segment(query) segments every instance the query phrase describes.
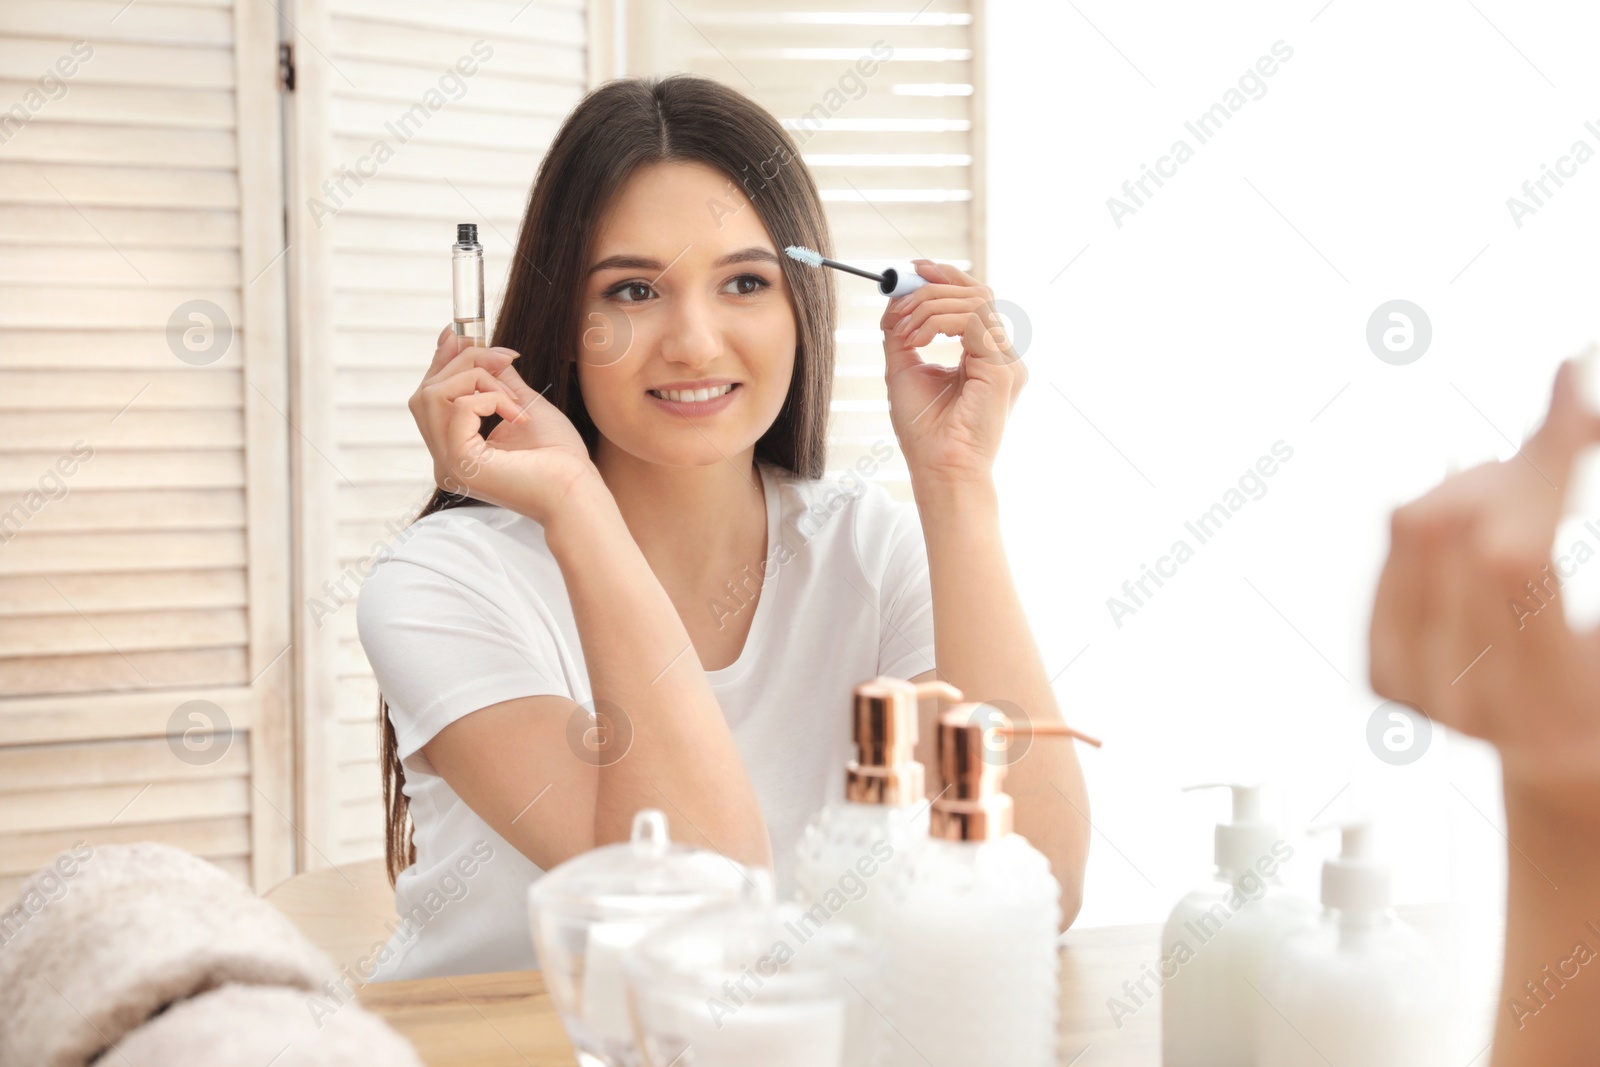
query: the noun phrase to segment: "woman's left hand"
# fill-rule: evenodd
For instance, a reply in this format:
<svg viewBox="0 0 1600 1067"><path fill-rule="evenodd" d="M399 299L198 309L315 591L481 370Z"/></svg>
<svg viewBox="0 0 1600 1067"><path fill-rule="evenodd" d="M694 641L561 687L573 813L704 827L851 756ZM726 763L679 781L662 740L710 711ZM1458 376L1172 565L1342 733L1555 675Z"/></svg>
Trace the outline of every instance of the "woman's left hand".
<svg viewBox="0 0 1600 1067"><path fill-rule="evenodd" d="M879 323L883 330L890 417L914 483L945 484L990 479L1005 423L1028 374L995 308L993 291L953 266L920 259L913 262L928 283L891 303ZM917 350L941 334L962 340L963 354L957 366L947 367L923 361Z"/></svg>

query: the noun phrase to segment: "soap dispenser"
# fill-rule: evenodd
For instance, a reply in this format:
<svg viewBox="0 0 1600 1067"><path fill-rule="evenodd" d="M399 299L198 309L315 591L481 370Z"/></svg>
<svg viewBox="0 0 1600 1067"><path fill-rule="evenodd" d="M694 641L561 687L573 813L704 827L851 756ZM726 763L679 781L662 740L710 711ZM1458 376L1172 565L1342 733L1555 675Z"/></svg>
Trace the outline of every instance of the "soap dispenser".
<svg viewBox="0 0 1600 1067"><path fill-rule="evenodd" d="M805 907L823 904L833 917L844 917L870 936L876 934L892 874L928 836L929 806L925 794L924 768L915 758L920 700L934 703L939 714L961 699L961 693L943 680L919 684L881 675L854 687L851 730L857 755L846 764L845 798L828 803L806 828L796 848L797 900Z"/></svg>
<svg viewBox="0 0 1600 1067"><path fill-rule="evenodd" d="M1446 1067L1450 1043L1451 1010L1447 973L1425 940L1390 911L1390 869L1377 858L1371 821L1353 821L1342 826L1341 852L1324 863L1322 877L1323 918L1288 935L1272 955L1261 982L1261 998L1272 1007L1259 1015L1259 1064L1269 1067Z"/></svg>
<svg viewBox="0 0 1600 1067"><path fill-rule="evenodd" d="M1046 857L1013 830L1013 801L1002 789L1006 753L991 744L994 735L1034 734L1084 737L1059 723L1017 727L990 705L962 702L941 713L935 724L940 793L932 803L928 840L895 875L882 938L886 957L887 1015L893 1023L891 1064L897 1067L966 1067L976 1064L1004 1064L1008 1067L1051 1067L1055 1063L1058 1002L1060 888Z"/></svg>
<svg viewBox="0 0 1600 1067"><path fill-rule="evenodd" d="M1258 1016L1266 1011L1256 990L1268 955L1277 940L1304 923L1315 913L1312 905L1283 889L1278 872L1294 851L1264 814L1260 784L1208 784L1187 787L1186 791L1229 787L1233 794L1232 820L1216 825L1214 843L1216 869L1211 879L1183 897L1175 906L1163 930L1160 958L1152 975L1147 972L1112 999L1112 1012L1135 1013L1159 988L1161 995L1163 1067L1248 1067L1256 1063L1255 1038Z"/></svg>

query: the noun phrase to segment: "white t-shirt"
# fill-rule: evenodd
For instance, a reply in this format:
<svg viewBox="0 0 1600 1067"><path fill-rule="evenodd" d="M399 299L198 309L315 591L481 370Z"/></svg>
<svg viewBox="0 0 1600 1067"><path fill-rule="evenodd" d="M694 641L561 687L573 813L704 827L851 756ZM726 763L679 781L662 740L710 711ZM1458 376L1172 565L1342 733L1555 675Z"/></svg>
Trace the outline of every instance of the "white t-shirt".
<svg viewBox="0 0 1600 1067"><path fill-rule="evenodd" d="M395 901L401 918L374 981L537 967L526 910L526 890L543 872L472 811L433 769L420 749L449 723L481 708L518 697L554 693L593 707L579 635L561 572L538 523L515 512L486 504L447 509L419 519L368 576L358 598L358 631L395 728L415 833L417 861L398 876ZM830 799L842 798L853 686L880 674L908 678L934 668L934 625L925 543L915 505L897 501L880 485L848 477L838 482L801 479L778 467L760 463L767 510L768 556L732 584L760 590L746 643L735 663L706 673L756 792L771 840L779 899L792 897L794 850L806 822ZM723 600L723 614L741 609L732 592Z"/></svg>

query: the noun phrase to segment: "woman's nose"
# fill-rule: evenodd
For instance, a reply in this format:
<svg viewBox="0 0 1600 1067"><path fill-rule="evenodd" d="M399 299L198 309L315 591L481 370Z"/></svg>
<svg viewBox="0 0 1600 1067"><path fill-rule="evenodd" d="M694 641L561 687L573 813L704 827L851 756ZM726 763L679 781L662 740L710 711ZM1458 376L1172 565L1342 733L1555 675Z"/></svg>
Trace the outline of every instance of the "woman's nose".
<svg viewBox="0 0 1600 1067"><path fill-rule="evenodd" d="M662 356L670 361L688 366L703 366L715 360L722 352L722 336L715 312L709 301L702 297L686 297L674 302L666 336L662 342Z"/></svg>

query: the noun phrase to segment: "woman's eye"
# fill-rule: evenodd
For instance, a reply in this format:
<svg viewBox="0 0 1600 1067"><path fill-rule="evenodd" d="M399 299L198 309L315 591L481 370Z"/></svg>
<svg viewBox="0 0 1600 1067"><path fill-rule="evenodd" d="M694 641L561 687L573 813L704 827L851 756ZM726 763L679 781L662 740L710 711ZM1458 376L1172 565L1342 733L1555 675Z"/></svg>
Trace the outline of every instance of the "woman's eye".
<svg viewBox="0 0 1600 1067"><path fill-rule="evenodd" d="M624 293L631 293L636 290L643 290L648 293L650 287L645 283L634 281L619 284L606 292L606 296L619 297ZM642 302L644 298L638 299L623 299L622 302Z"/></svg>
<svg viewBox="0 0 1600 1067"><path fill-rule="evenodd" d="M771 283L761 276L750 274L743 274L730 281L729 285L740 286L745 282L754 283L752 287L747 289L740 288L737 295L752 295L762 289L769 287Z"/></svg>

